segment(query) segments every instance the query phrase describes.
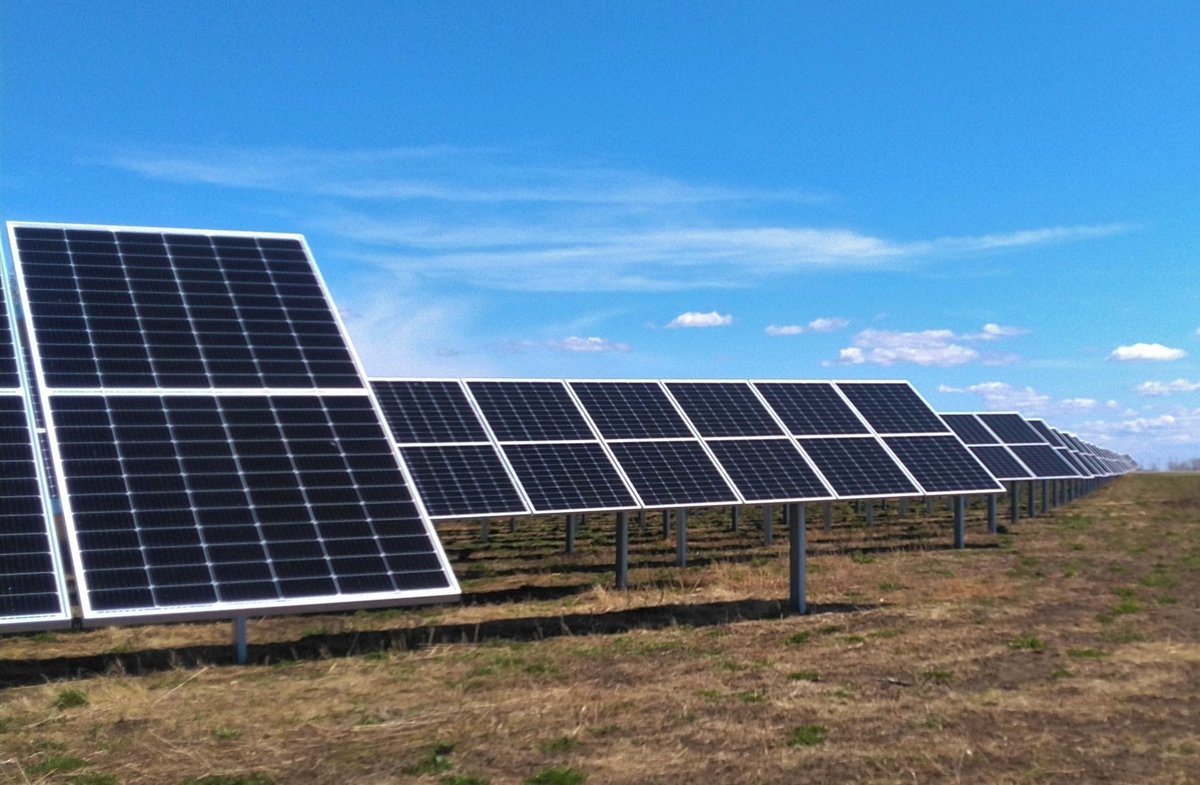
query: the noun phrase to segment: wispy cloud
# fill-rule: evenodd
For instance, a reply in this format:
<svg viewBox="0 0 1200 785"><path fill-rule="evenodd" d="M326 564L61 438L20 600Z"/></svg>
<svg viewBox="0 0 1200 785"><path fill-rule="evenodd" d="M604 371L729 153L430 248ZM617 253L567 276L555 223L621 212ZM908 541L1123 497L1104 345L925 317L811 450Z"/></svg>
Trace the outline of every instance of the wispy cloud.
<svg viewBox="0 0 1200 785"><path fill-rule="evenodd" d="M560 341L551 341L548 345L553 348L563 351L592 353L607 352L627 352L631 350L630 344L615 342L602 338L593 336L584 338L572 336Z"/></svg>
<svg viewBox="0 0 1200 785"><path fill-rule="evenodd" d="M529 291L653 291L742 286L807 269L874 268L1016 248L1095 239L1129 231L1127 224L1056 226L957 237L905 240L883 237L856 228L812 225L802 217L832 197L824 193L800 190L770 190L706 183L692 183L648 173L591 164L532 161L501 150L432 147L348 151L187 148L118 151L101 162L142 177L174 183L281 193L293 201L307 199L320 231L337 238L356 259L398 274L490 288ZM771 214L797 217L764 221L753 218L757 206L769 205Z"/></svg>
<svg viewBox="0 0 1200 785"><path fill-rule="evenodd" d="M991 341L1027 332L1021 329L988 324L979 333L959 334L947 329L902 332L872 329L861 330L855 337L852 346L841 349L837 360L825 364L852 365L871 364L885 366L908 364L930 367L948 367L978 361L991 365L1008 364L1016 358L1011 355L983 355L967 343Z"/></svg>
<svg viewBox="0 0 1200 785"><path fill-rule="evenodd" d="M1181 378L1170 382L1156 381L1146 381L1136 387L1135 392L1140 395L1147 396L1164 396L1177 393L1183 393L1200 391L1200 382L1194 382Z"/></svg>
<svg viewBox="0 0 1200 785"><path fill-rule="evenodd" d="M666 325L666 329L679 329L725 327L733 324L733 315L723 315L715 311L710 312L686 312L678 315Z"/></svg>
<svg viewBox="0 0 1200 785"><path fill-rule="evenodd" d="M770 325L763 331L770 336L792 336L807 333L827 333L843 329L850 324L849 320L841 318L825 318L815 318L806 325Z"/></svg>
<svg viewBox="0 0 1200 785"><path fill-rule="evenodd" d="M941 385L938 389L940 393L971 394L982 398L985 411L1018 411L1027 415L1037 415L1046 413L1052 400L1050 396L1036 391L1031 387L1015 387L1005 382L991 381L973 385L963 388Z"/></svg>
<svg viewBox="0 0 1200 785"><path fill-rule="evenodd" d="M1167 362L1181 359L1187 355L1185 350L1172 348L1156 343L1136 343L1131 345L1116 347L1109 356L1111 360L1123 362Z"/></svg>

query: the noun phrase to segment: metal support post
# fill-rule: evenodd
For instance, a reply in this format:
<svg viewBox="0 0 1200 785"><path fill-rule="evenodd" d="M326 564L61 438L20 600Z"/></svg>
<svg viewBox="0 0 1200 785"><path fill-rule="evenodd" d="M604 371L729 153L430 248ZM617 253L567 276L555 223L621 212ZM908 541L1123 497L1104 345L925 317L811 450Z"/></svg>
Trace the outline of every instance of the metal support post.
<svg viewBox="0 0 1200 785"><path fill-rule="evenodd" d="M965 507L966 498L962 495L953 496L952 504L954 517L954 549L962 549L965 547Z"/></svg>
<svg viewBox="0 0 1200 785"><path fill-rule="evenodd" d="M1010 489L1010 523L1015 524L1019 521L1020 515L1020 492L1019 494L1020 483L1016 481L1012 481Z"/></svg>
<svg viewBox="0 0 1200 785"><path fill-rule="evenodd" d="M865 500L865 508L866 526L869 528L874 526L874 500Z"/></svg>
<svg viewBox="0 0 1200 785"><path fill-rule="evenodd" d="M1042 485L1041 492L1041 512L1046 515L1049 511L1049 493L1050 481L1044 479L1041 484Z"/></svg>
<svg viewBox="0 0 1200 785"><path fill-rule="evenodd" d="M830 532L832 529L832 501L825 501L823 504L823 527L825 532Z"/></svg>
<svg viewBox="0 0 1200 785"><path fill-rule="evenodd" d="M566 552L569 556L575 553L576 525L576 517L573 513L566 516Z"/></svg>
<svg viewBox="0 0 1200 785"><path fill-rule="evenodd" d="M807 610L806 593L806 512L803 504L797 504L789 520L789 553L790 593L789 602L790 610L798 614L805 614Z"/></svg>
<svg viewBox="0 0 1200 785"><path fill-rule="evenodd" d="M677 564L680 567L687 567L687 509L679 509L677 513L676 536Z"/></svg>
<svg viewBox="0 0 1200 785"><path fill-rule="evenodd" d="M925 515L927 516L932 515L933 511L933 498L929 496L925 496Z"/></svg>
<svg viewBox="0 0 1200 785"><path fill-rule="evenodd" d="M638 510L638 527L639 531L643 532L646 530L647 522L647 510L643 508Z"/></svg>
<svg viewBox="0 0 1200 785"><path fill-rule="evenodd" d="M233 641L235 649L235 658L238 665L246 664L248 657L247 622L246 617L240 617L232 619L233 635Z"/></svg>
<svg viewBox="0 0 1200 785"><path fill-rule="evenodd" d="M763 512L762 528L763 536L763 541L765 545L771 545L773 542L773 531L774 509L773 505L763 505Z"/></svg>
<svg viewBox="0 0 1200 785"><path fill-rule="evenodd" d="M615 579L616 589L628 589L629 523L629 515L627 511L617 512L615 541L616 553Z"/></svg>
<svg viewBox="0 0 1200 785"><path fill-rule="evenodd" d="M509 534L515 534L517 530L517 519L515 516L510 518L509 523Z"/></svg>
<svg viewBox="0 0 1200 785"><path fill-rule="evenodd" d="M741 508L737 506L731 507L731 531L736 532L738 531L741 514Z"/></svg>
<svg viewBox="0 0 1200 785"><path fill-rule="evenodd" d="M486 545L490 543L490 519L485 518L480 521L480 534L481 542Z"/></svg>
<svg viewBox="0 0 1200 785"><path fill-rule="evenodd" d="M1036 517L1037 513L1035 499L1035 481L1031 479L1028 483L1028 517L1032 518Z"/></svg>
<svg viewBox="0 0 1200 785"><path fill-rule="evenodd" d="M998 500L998 494L989 494L987 498L987 530L989 534L996 534L998 531L997 512Z"/></svg>
<svg viewBox="0 0 1200 785"><path fill-rule="evenodd" d="M904 518L908 516L909 510L909 499L906 497L902 497L899 501L899 517Z"/></svg>

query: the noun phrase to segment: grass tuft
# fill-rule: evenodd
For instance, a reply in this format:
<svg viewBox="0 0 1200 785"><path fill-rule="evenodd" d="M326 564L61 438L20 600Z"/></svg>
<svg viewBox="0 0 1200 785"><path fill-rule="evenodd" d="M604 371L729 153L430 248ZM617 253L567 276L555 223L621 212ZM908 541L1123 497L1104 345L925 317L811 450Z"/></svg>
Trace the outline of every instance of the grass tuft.
<svg viewBox="0 0 1200 785"><path fill-rule="evenodd" d="M828 737L828 730L825 726L817 724L809 724L800 726L794 727L790 733L788 741L788 746L813 746L824 742Z"/></svg>
<svg viewBox="0 0 1200 785"><path fill-rule="evenodd" d="M88 699L86 694L78 689L69 688L60 691L57 695L54 704L55 708L59 710L65 710L85 706L88 704Z"/></svg>
<svg viewBox="0 0 1200 785"><path fill-rule="evenodd" d="M792 681L796 681L815 682L819 681L819 675L816 671L804 670L802 671L795 671L788 674L788 679Z"/></svg>
<svg viewBox="0 0 1200 785"><path fill-rule="evenodd" d="M587 780L587 775L575 769L568 767L554 767L545 769L525 780L526 785L581 785Z"/></svg>
<svg viewBox="0 0 1200 785"><path fill-rule="evenodd" d="M1008 645L1012 649L1025 651L1042 652L1046 650L1046 643L1041 639L1034 636L1026 635L1028 636L1021 636L1010 641Z"/></svg>
<svg viewBox="0 0 1200 785"><path fill-rule="evenodd" d="M428 774L435 774L447 771L451 768L452 764L450 757L455 747L454 743L446 742L439 742L428 753L417 762L404 770L405 774L418 776Z"/></svg>
<svg viewBox="0 0 1200 785"><path fill-rule="evenodd" d="M248 774L232 775L205 775L200 777L183 779L179 785L275 785L274 779L267 775L259 772L253 772Z"/></svg>

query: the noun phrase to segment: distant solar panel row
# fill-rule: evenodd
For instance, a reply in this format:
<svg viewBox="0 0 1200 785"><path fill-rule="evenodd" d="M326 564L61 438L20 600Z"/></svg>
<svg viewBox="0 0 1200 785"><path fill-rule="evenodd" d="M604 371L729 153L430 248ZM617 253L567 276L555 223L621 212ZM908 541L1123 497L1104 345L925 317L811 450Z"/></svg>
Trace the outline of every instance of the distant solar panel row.
<svg viewBox="0 0 1200 785"><path fill-rule="evenodd" d="M459 590L431 525L412 494L368 386L304 244L299 236L10 224L9 231L35 368L84 620L174 618L402 603L455 597Z"/></svg>

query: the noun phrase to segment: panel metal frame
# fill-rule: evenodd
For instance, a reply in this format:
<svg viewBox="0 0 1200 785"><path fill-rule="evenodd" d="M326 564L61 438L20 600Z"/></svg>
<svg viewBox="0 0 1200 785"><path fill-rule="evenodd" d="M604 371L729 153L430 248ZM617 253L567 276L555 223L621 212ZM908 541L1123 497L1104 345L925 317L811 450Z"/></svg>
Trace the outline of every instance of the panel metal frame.
<svg viewBox="0 0 1200 785"><path fill-rule="evenodd" d="M1025 417L1018 412L1012 411L997 411L995 412L975 412L976 419L1002 444L1010 448L1016 446L1038 446L1054 448L1052 444L1046 440L1038 430L1028 423ZM1017 442L1005 440L999 433L989 426L982 414L999 414L1020 417L1037 437L1037 441L1023 441ZM1041 475L1034 471L1026 462L1022 461L1023 465L1030 469L1032 480L1072 480L1081 478L1078 473L1058 475ZM1062 458L1065 464L1074 472L1076 472L1073 463ZM1054 455L1058 455L1057 450Z"/></svg>
<svg viewBox="0 0 1200 785"><path fill-rule="evenodd" d="M0 244L0 292L14 346L14 354L20 388L0 390L0 395L20 399L25 416L26 431L30 440L31 460L34 466L42 510L43 525L46 531L60 609L59 614L39 614L0 618L0 633L53 629L69 627L72 621L72 604L66 577L66 567L62 559L62 547L58 534L58 527L54 517L49 480L36 424L33 399L35 393L30 386L18 322L17 310L8 275L8 261L1 242Z"/></svg>
<svg viewBox="0 0 1200 785"><path fill-rule="evenodd" d="M997 477L998 481L1005 482L1022 481L1042 479L1009 448L1011 447L998 437L975 412L945 412L938 415L950 415L972 417L987 433L991 434L996 441L975 443L964 440L969 448L982 446L1003 448L1018 465L1024 467L1027 474L1021 477Z"/></svg>
<svg viewBox="0 0 1200 785"><path fill-rule="evenodd" d="M47 424L48 437L77 588L84 627L120 622L144 622L177 621L398 606L449 602L461 597L461 588L426 509L418 493L410 471L394 442L388 439L389 427L347 330L304 235L289 233L9 221L7 226L25 324L38 382L38 392ZM201 605L160 607L97 611L91 605L74 516L53 416L52 397L145 397L206 396L214 398L242 396L263 398L282 397L363 396L370 404L412 497L419 519L448 584L445 588L335 595L292 599L205 603ZM272 388L266 387L224 388L45 388L44 375L28 295L24 281L15 230L25 227L66 230L129 232L297 240L304 252L362 383L356 388Z"/></svg>

